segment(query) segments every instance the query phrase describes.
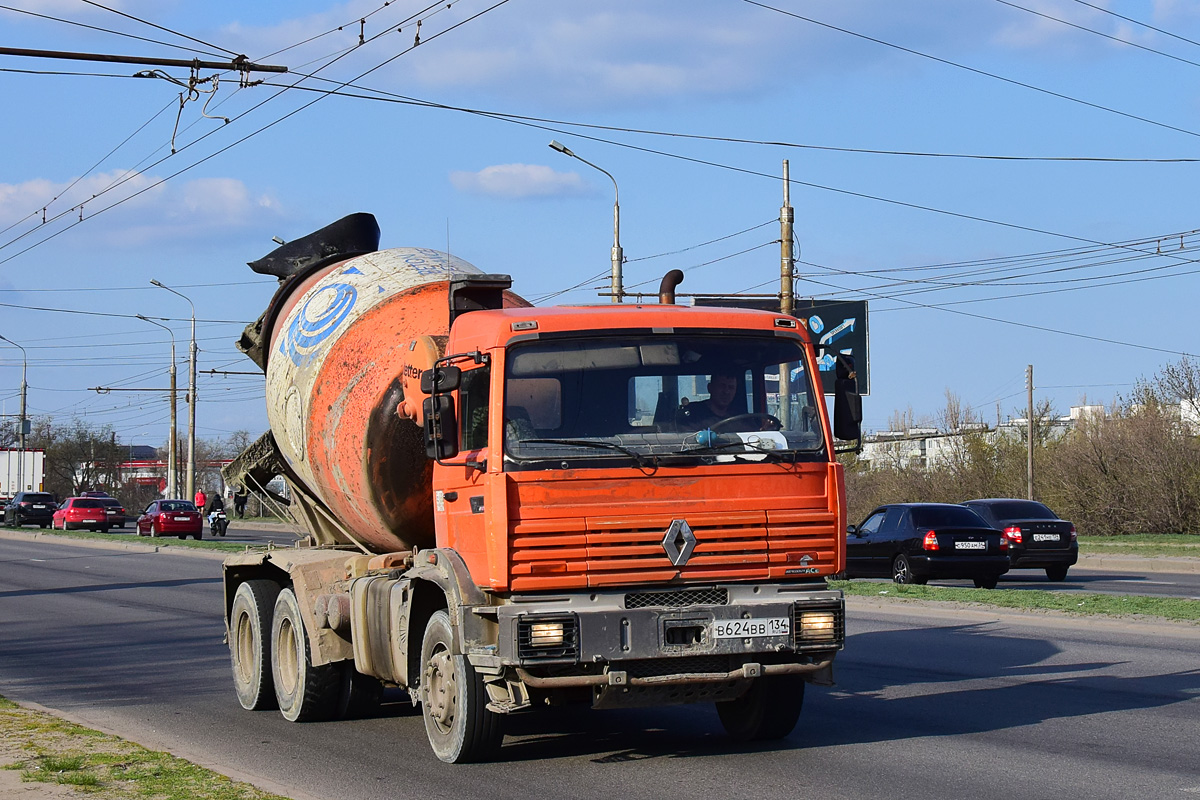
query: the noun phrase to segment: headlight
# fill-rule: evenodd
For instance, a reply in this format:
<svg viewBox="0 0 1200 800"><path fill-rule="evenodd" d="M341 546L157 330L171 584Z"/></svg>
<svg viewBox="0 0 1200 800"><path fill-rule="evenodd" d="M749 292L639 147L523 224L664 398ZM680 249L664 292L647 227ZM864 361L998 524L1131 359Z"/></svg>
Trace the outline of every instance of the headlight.
<svg viewBox="0 0 1200 800"><path fill-rule="evenodd" d="M836 614L832 611L813 611L811 612L803 612L800 616L799 634L801 639L810 640L832 640L836 638L837 625Z"/></svg>
<svg viewBox="0 0 1200 800"><path fill-rule="evenodd" d="M530 627L530 645L534 647L546 647L561 646L564 641L564 628L562 622L548 622L544 623L533 623Z"/></svg>

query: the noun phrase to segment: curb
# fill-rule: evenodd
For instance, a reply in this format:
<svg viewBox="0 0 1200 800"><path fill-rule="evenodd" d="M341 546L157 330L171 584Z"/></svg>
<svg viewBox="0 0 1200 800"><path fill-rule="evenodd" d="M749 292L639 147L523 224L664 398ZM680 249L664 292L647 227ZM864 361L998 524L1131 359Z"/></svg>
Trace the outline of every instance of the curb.
<svg viewBox="0 0 1200 800"><path fill-rule="evenodd" d="M133 541L111 541L74 539L53 534L37 532L25 532L13 530L0 530L0 540L9 540L56 544L107 550L119 550L146 553L161 553L203 558L214 560L222 560L237 553L231 551L220 551L181 546L160 545Z"/></svg>
<svg viewBox="0 0 1200 800"><path fill-rule="evenodd" d="M1074 568L1086 570L1115 570L1123 572L1142 573L1146 572L1186 574L1200 574L1200 558L1178 557L1142 557L1081 554Z"/></svg>

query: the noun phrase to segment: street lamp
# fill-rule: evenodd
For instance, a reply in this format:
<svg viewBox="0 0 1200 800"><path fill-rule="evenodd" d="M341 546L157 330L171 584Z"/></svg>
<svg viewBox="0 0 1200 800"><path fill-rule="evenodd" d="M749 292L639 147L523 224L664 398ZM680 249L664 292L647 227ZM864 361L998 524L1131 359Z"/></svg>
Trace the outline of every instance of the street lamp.
<svg viewBox="0 0 1200 800"><path fill-rule="evenodd" d="M611 253L612 265L612 275L611 282L612 302L617 303L623 302L622 273L623 253L619 238L619 194L616 180L611 173L579 156L558 141L552 140L549 144L550 148L567 156L574 158L606 175L613 182L614 190L614 242Z"/></svg>
<svg viewBox="0 0 1200 800"><path fill-rule="evenodd" d="M170 386L169 400L170 404L170 438L168 452L168 463L167 496L171 498L177 498L177 394L176 371L176 349L173 331L167 326L138 313L137 318L166 330L171 337Z"/></svg>
<svg viewBox="0 0 1200 800"><path fill-rule="evenodd" d="M196 361L197 355L196 332L196 321L194 304L188 297L156 280L152 279L150 283L158 288L162 288L186 300L191 308L191 337L189 367L189 388L188 403L189 407L188 446L188 460L186 472L186 498L194 498L195 488L195 422L197 397L196 392Z"/></svg>
<svg viewBox="0 0 1200 800"><path fill-rule="evenodd" d="M26 445L26 436L28 432L28 422L26 418L27 384L27 360L25 348L0 334L0 339L21 350L23 363L22 370L20 413L18 425L19 448L17 474L18 486L18 491L23 491L25 487L24 482L24 464Z"/></svg>

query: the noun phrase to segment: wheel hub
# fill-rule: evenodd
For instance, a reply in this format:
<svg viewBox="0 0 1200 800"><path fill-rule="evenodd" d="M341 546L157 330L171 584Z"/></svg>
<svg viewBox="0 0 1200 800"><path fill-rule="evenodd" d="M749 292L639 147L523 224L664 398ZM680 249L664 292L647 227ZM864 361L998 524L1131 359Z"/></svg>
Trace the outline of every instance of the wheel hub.
<svg viewBox="0 0 1200 800"><path fill-rule="evenodd" d="M453 660L447 650L441 650L430 657L423 674L423 699L427 714L444 732L453 726L456 708L456 679Z"/></svg>

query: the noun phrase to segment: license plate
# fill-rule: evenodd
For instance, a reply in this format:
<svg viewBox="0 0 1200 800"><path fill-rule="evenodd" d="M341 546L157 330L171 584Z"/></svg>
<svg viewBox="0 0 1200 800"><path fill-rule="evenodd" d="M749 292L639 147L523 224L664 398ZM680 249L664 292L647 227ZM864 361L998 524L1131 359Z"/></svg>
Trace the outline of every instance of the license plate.
<svg viewBox="0 0 1200 800"><path fill-rule="evenodd" d="M713 634L715 639L729 639L783 636L790 634L790 620L787 616L780 618L758 618L715 621L713 625Z"/></svg>
<svg viewBox="0 0 1200 800"><path fill-rule="evenodd" d="M1036 533L1032 535L1032 540L1035 542L1056 542L1060 541L1060 534L1040 534Z"/></svg>
<svg viewBox="0 0 1200 800"><path fill-rule="evenodd" d="M36 504L32 506L32 508L37 509L44 509L47 507L44 505L38 505Z"/></svg>
<svg viewBox="0 0 1200 800"><path fill-rule="evenodd" d="M174 518L175 521L179 521L183 522L190 521L190 518L185 516L178 516Z"/></svg>
<svg viewBox="0 0 1200 800"><path fill-rule="evenodd" d="M987 542L958 541L954 543L956 549L965 550L987 550Z"/></svg>

